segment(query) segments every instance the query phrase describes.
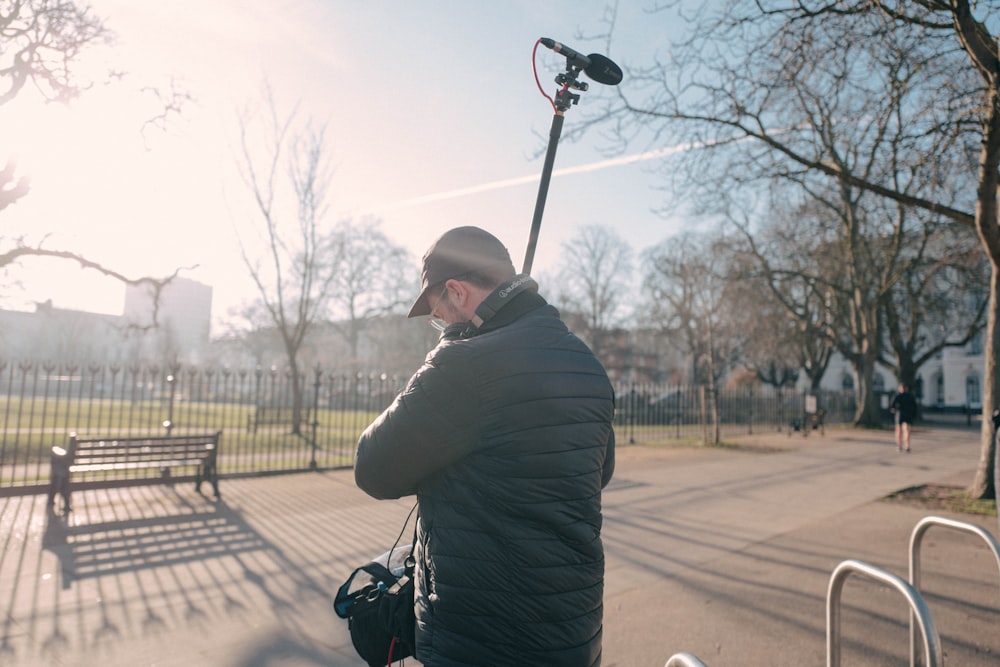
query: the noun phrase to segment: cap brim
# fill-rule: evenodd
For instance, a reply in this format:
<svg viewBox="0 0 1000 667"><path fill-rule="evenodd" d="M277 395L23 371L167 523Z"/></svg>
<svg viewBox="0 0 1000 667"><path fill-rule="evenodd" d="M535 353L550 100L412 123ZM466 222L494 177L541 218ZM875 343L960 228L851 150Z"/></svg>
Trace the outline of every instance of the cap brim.
<svg viewBox="0 0 1000 667"><path fill-rule="evenodd" d="M410 318L430 315L431 311L428 301L427 294L430 287L421 292L421 293L413 304L409 312L407 317Z"/></svg>

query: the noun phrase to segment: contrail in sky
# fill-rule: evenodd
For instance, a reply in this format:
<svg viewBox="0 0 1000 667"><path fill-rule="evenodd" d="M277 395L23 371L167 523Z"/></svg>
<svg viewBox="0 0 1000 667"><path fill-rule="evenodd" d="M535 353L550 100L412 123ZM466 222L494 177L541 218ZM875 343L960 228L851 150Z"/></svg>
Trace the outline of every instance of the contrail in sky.
<svg viewBox="0 0 1000 667"><path fill-rule="evenodd" d="M424 204L458 198L466 196L540 181L540 175L535 175L505 179L477 185L430 194L399 201L381 206L373 207L372 211L382 212ZM576 166L553 170L553 177L590 172L654 159L704 146L703 142L685 144Z"/></svg>

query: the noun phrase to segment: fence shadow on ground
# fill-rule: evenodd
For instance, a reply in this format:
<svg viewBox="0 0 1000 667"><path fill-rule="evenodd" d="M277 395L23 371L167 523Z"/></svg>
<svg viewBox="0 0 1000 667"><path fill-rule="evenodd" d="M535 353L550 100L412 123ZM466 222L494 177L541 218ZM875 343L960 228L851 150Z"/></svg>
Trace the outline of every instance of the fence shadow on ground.
<svg viewBox="0 0 1000 667"><path fill-rule="evenodd" d="M295 655L306 664L326 664L317 657L329 650L302 636L302 629L310 624L307 611L331 598L332 584L294 554L288 554L248 519L249 510L234 499L215 501L195 493L185 484L175 488L161 485L86 490L74 494L74 509L67 517L46 510L45 496L0 498L0 525L17 533L0 552L0 599L7 599L6 620L0 624L0 664L75 664L80 655L109 652L124 659L135 646L156 637L191 631L210 637L218 626L251 624L263 610L289 632L254 636L237 660L240 665L272 664L274 654ZM336 626L331 610L328 626ZM105 664L124 664L115 659Z"/></svg>
<svg viewBox="0 0 1000 667"><path fill-rule="evenodd" d="M88 578L118 575L150 568L175 566L208 559L267 549L268 545L243 519L222 500L207 509L166 516L88 520L86 505L67 516L48 511L43 542L43 548L59 558L63 589L68 588L76 581ZM136 489L125 489L126 495Z"/></svg>

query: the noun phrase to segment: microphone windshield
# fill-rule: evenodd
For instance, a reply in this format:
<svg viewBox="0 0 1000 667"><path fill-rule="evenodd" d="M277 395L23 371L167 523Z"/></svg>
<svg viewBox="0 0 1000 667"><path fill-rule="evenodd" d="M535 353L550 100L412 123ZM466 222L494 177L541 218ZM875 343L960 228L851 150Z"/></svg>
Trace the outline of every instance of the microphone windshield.
<svg viewBox="0 0 1000 667"><path fill-rule="evenodd" d="M584 69L584 73L590 78L596 82L608 85L617 85L623 80L623 73L620 67L608 58L599 54L590 54L586 57L590 60L590 64Z"/></svg>

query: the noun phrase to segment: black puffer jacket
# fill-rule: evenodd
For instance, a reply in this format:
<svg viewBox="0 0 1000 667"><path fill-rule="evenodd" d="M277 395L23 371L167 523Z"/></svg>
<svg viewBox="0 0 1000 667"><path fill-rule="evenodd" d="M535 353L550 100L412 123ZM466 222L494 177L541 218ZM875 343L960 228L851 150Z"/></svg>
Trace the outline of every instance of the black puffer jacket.
<svg viewBox="0 0 1000 667"><path fill-rule="evenodd" d="M400 396L360 437L355 473L358 485L375 498L394 498L416 493L421 507L417 553L417 657L428 666L588 666L601 664L604 559L601 538L601 493L614 468L613 390L602 366L587 347L566 329L556 310L535 294L526 293L511 302L480 334L467 340L443 341L431 353Z"/></svg>

